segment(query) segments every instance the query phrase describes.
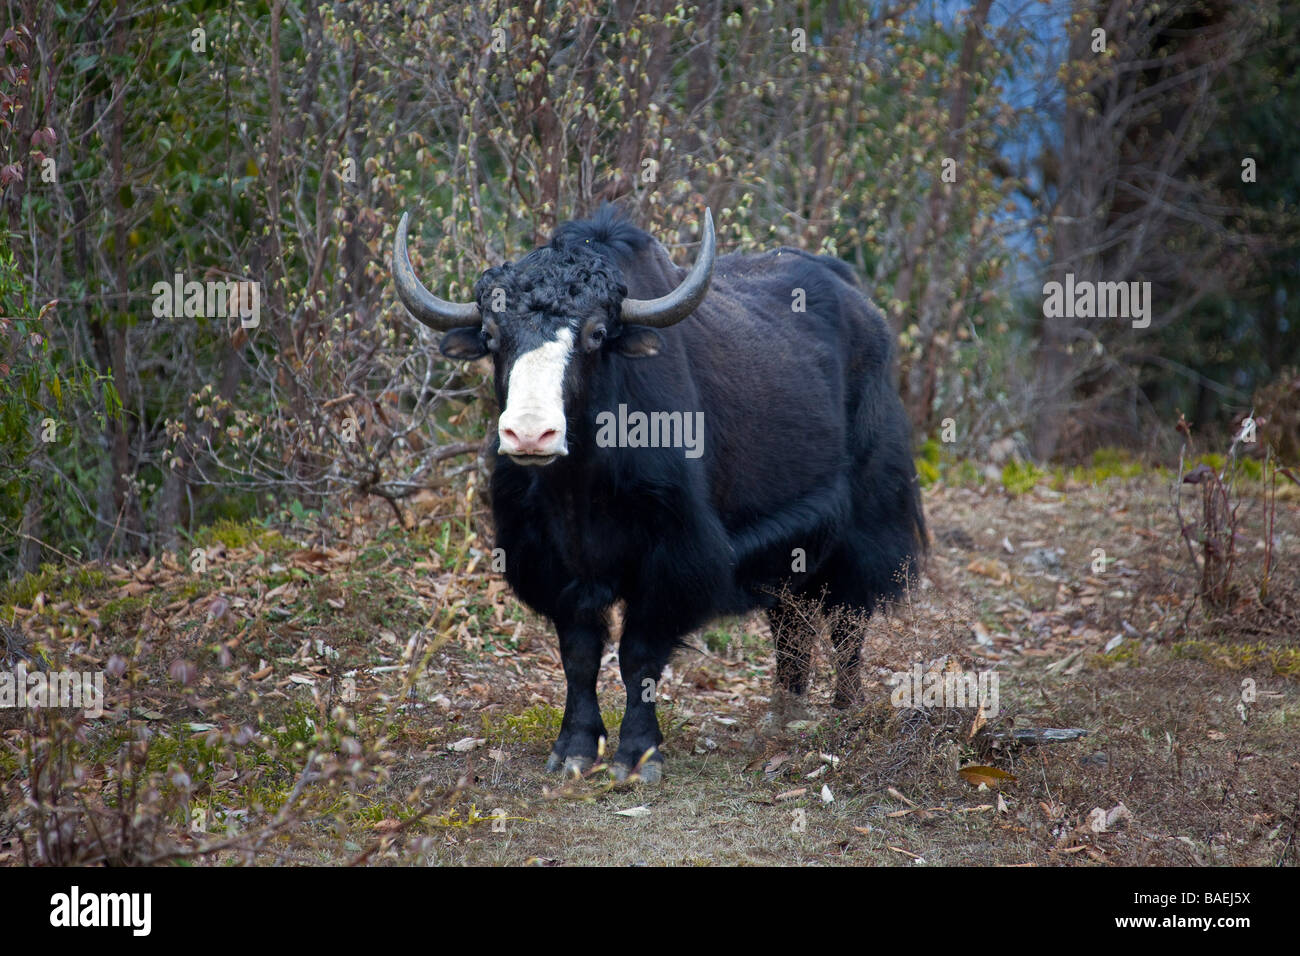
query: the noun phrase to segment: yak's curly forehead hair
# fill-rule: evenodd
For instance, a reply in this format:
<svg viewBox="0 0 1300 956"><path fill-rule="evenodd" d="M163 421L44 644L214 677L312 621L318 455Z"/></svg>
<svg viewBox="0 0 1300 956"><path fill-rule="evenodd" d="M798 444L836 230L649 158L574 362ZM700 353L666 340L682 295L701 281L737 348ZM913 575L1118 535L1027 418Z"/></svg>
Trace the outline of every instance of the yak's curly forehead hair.
<svg viewBox="0 0 1300 956"><path fill-rule="evenodd" d="M555 236L549 245L533 251L515 263L509 263L486 270L475 284L474 293L483 315L493 314L495 290L500 289L504 294L504 315L515 317L581 318L603 312L611 323L618 318L620 304L628 292L620 269L603 256L592 250L587 242L567 237L562 233Z"/></svg>

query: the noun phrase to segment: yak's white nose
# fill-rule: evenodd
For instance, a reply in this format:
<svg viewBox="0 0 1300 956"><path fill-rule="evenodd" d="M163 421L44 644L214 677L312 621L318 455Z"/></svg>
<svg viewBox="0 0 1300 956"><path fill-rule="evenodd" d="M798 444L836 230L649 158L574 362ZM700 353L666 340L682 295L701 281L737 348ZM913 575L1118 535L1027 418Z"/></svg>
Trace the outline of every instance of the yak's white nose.
<svg viewBox="0 0 1300 956"><path fill-rule="evenodd" d="M566 442L566 420L563 397L564 379L573 348L573 335L569 328L560 328L553 340L545 342L518 356L509 374L506 407L502 412L498 424L500 452L524 464L543 464L568 453Z"/></svg>
<svg viewBox="0 0 1300 956"><path fill-rule="evenodd" d="M568 454L565 439L566 425L563 415L556 416L533 410L515 412L508 408L499 420L499 448L501 453L511 456L542 456L549 457Z"/></svg>

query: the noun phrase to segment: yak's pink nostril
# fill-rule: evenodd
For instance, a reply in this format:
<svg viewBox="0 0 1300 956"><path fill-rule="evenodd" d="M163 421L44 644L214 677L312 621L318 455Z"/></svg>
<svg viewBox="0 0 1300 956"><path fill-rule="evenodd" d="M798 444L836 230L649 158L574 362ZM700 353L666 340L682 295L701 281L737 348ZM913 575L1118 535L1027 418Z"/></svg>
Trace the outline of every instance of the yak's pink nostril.
<svg viewBox="0 0 1300 956"><path fill-rule="evenodd" d="M500 432L504 449L507 453L520 454L538 454L543 455L555 453L557 445L562 445L562 437L558 429L546 429L536 434L526 431L520 432L505 426Z"/></svg>

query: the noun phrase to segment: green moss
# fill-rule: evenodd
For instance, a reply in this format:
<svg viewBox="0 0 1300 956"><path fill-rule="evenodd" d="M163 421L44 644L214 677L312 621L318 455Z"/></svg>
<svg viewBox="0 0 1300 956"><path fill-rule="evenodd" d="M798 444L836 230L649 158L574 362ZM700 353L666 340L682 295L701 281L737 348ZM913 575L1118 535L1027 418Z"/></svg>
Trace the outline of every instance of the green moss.
<svg viewBox="0 0 1300 956"><path fill-rule="evenodd" d="M1131 641L1126 641L1110 652L1092 655L1091 660L1092 664L1103 669L1118 665L1136 664L1139 660L1139 652L1138 645Z"/></svg>
<svg viewBox="0 0 1300 956"><path fill-rule="evenodd" d="M956 474L958 482L964 486L977 487L984 483L984 477L976 464L968 459L964 459L957 466Z"/></svg>
<svg viewBox="0 0 1300 956"><path fill-rule="evenodd" d="M313 746L329 749L337 748L344 733L331 721L322 722L313 705L305 701L298 701L288 708L283 715L281 725L267 732L266 736L278 747L301 753Z"/></svg>
<svg viewBox="0 0 1300 956"><path fill-rule="evenodd" d="M712 652L716 654L724 653L729 645L731 640L731 635L729 631L721 629L715 629L706 632L703 638L706 647Z"/></svg>
<svg viewBox="0 0 1300 956"><path fill-rule="evenodd" d="M1031 463L1013 460L1006 463L1003 468L1001 478L1003 486L1010 494L1017 495L1025 493L1032 489L1044 475L1043 471Z"/></svg>
<svg viewBox="0 0 1300 956"><path fill-rule="evenodd" d="M1112 447L1097 448L1092 454L1091 459L1093 469L1114 471L1131 462L1131 458L1126 451Z"/></svg>
<svg viewBox="0 0 1300 956"><path fill-rule="evenodd" d="M941 475L939 467L925 458L916 458L915 465L918 479L923 487L929 487L939 480Z"/></svg>
<svg viewBox="0 0 1300 956"><path fill-rule="evenodd" d="M1262 481L1264 476L1263 471L1263 463L1257 459L1249 458L1242 458L1237 461L1243 475L1247 478L1253 481Z"/></svg>
<svg viewBox="0 0 1300 956"><path fill-rule="evenodd" d="M192 580L184 585L177 593L177 599L191 600L205 592L205 589L199 580Z"/></svg>
<svg viewBox="0 0 1300 956"><path fill-rule="evenodd" d="M931 437L925 440L921 447L920 456L915 459L915 467L921 484L926 487L930 486L940 479L944 470L944 456L942 443L935 438Z"/></svg>
<svg viewBox="0 0 1300 956"><path fill-rule="evenodd" d="M0 605L30 606L38 594L44 593L46 602L51 603L66 600L78 603L106 586L106 577L103 571L95 568L83 567L63 570L54 564L43 564L40 571L27 574L16 580L6 583L0 590Z"/></svg>
<svg viewBox="0 0 1300 956"><path fill-rule="evenodd" d="M143 613L149 603L141 596L127 596L111 600L99 608L98 615L103 626L112 627L120 624L128 626L135 623Z"/></svg>
<svg viewBox="0 0 1300 956"><path fill-rule="evenodd" d="M526 743L552 743L559 734L563 714L560 708L550 705L538 704L530 707L518 714L500 714L485 713L481 716L484 735L490 738L511 740ZM621 721L621 714L614 710L605 710L601 715L607 729L616 728Z"/></svg>
<svg viewBox="0 0 1300 956"><path fill-rule="evenodd" d="M280 552L292 549L294 545L285 539L276 531L267 529L252 521L238 521L227 518L223 518L208 526L198 530L192 539L200 546L209 547L219 543L233 550L247 548L255 544L264 551Z"/></svg>
<svg viewBox="0 0 1300 956"><path fill-rule="evenodd" d="M1224 669L1233 671L1266 667L1277 676L1300 680L1300 647L1277 647L1262 643L1244 644L1197 640L1178 642L1172 647L1175 655L1202 661Z"/></svg>

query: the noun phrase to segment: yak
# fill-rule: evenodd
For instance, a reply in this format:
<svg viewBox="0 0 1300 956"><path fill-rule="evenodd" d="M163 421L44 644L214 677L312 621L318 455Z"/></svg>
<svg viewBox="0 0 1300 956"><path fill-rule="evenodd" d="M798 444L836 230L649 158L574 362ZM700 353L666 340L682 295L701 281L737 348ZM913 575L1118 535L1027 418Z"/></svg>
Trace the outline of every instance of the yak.
<svg viewBox="0 0 1300 956"><path fill-rule="evenodd" d="M521 601L554 622L568 689L562 721L547 770L583 774L602 753L606 733L595 690L613 605L623 602L619 663L627 699L611 770L622 780L634 771L645 783L661 780L664 764L654 696L664 668L684 637L716 617L765 608L775 641L777 694L804 695L808 680L808 616L798 602L856 613L830 615L836 670L835 705L850 706L859 694L860 618L901 594L928 544L912 453L910 427L893 384L892 333L844 261L791 248L718 257L711 211L705 210L700 248L690 272L675 266L663 245L607 205L588 220L566 222L540 249L481 273L471 302L444 301L421 284L408 257L408 213L397 226L392 267L399 297L414 318L442 333L440 352L457 361L491 357L500 416L492 449L491 510L506 579Z"/></svg>

